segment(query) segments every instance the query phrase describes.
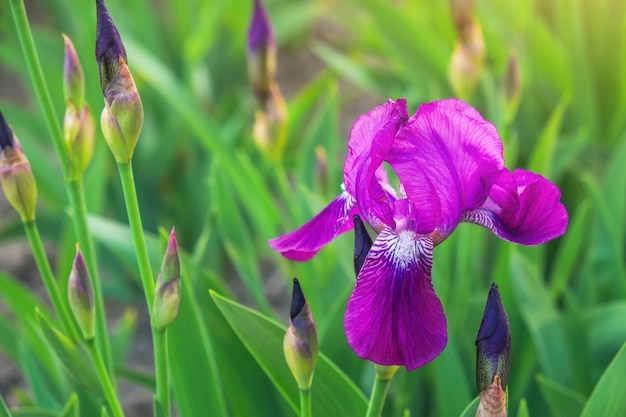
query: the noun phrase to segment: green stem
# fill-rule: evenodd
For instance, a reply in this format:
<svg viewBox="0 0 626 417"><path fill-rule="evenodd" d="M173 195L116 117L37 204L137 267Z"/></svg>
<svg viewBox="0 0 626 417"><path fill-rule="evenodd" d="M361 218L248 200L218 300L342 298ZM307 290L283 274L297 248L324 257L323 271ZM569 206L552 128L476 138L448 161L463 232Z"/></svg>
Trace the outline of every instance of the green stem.
<svg viewBox="0 0 626 417"><path fill-rule="evenodd" d="M124 196L131 231L140 273L141 280L149 313L152 312L154 293L154 282L142 225L131 162L126 163L118 163L118 168Z"/></svg>
<svg viewBox="0 0 626 417"><path fill-rule="evenodd" d="M376 375L366 415L366 417L380 417L383 409L389 387L391 382L391 378L387 378L383 379L378 375Z"/></svg>
<svg viewBox="0 0 626 417"><path fill-rule="evenodd" d="M156 398L160 405L166 417L170 417L171 413L170 398L169 392L170 390L169 378L168 357L167 329L159 330L153 328L153 336L155 363L156 381ZM155 411L155 417L156 417L156 409Z"/></svg>
<svg viewBox="0 0 626 417"><path fill-rule="evenodd" d="M68 178L70 162L68 153L64 147L63 135L43 73L31 32L23 0L9 0L17 32L25 58L28 70L38 101L40 105L49 131L53 140L53 144L61 163L61 167L65 178Z"/></svg>
<svg viewBox="0 0 626 417"><path fill-rule="evenodd" d="M16 29L24 55L30 77L58 158L59 158L62 171L73 214L72 218L76 234L80 243L94 287L96 314L96 332L97 344L103 355L106 364L112 370L112 355L107 332L106 317L95 256L86 220L86 207L84 203L84 191L82 185L82 181L75 183L69 180L70 166L70 158L64 143L63 135L43 73L32 35L23 0L9 0L10 5Z"/></svg>
<svg viewBox="0 0 626 417"><path fill-rule="evenodd" d="M92 237L89 231L87 223L87 211L85 199L84 188L82 179L72 180L67 182L67 189L73 211L71 216L80 247L85 260L86 266L92 280L94 292L96 344L101 353L105 364L109 370L114 386L116 381L113 378L113 363L111 350L107 331L106 316L101 284Z"/></svg>
<svg viewBox="0 0 626 417"><path fill-rule="evenodd" d="M134 244L147 306L151 316L154 302L154 282L149 260L137 198L131 161L127 163L118 163L118 168L122 185L127 212ZM169 381L166 332L157 330L153 326L152 331L156 378L156 397L167 417L170 414Z"/></svg>
<svg viewBox="0 0 626 417"><path fill-rule="evenodd" d="M76 325L69 312L66 303L64 303L60 294L57 282L50 267L35 221L23 222L36 263L42 277L43 282L52 304L57 314L60 318L66 330L70 335L73 340L81 340Z"/></svg>
<svg viewBox="0 0 626 417"><path fill-rule="evenodd" d="M310 389L306 390L302 390L298 391L300 392L300 404L301 410L300 417L311 417L311 393Z"/></svg>
<svg viewBox="0 0 626 417"><path fill-rule="evenodd" d="M114 387L102 357L93 339L86 342L87 346L91 356L104 392L104 395L108 403L114 417L124 417L124 414Z"/></svg>

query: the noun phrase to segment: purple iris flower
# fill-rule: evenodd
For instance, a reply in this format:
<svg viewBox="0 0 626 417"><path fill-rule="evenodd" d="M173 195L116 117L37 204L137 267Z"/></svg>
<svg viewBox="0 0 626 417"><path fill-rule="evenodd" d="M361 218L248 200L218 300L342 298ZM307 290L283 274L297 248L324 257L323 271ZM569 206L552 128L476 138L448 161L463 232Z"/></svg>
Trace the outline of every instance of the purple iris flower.
<svg viewBox="0 0 626 417"><path fill-rule="evenodd" d="M476 110L460 100L451 99L422 104L409 120L405 99L398 99L376 108L358 118L351 130L344 170L344 191L321 212L299 229L269 241L271 246L288 258L299 261L308 260L335 237L353 227L352 217L358 213L378 234L359 271L355 288L347 304L344 325L349 344L359 356L382 365L405 365L408 371L420 367L434 359L444 348L447 342L446 320L441 303L431 283L432 248L445 240L461 222L471 222L485 227L504 240L529 245L543 243L564 233L568 219L558 188L542 176L523 170L508 171L504 166L502 143L493 124L484 120ZM397 191L391 186L385 168L388 164L400 182Z"/></svg>

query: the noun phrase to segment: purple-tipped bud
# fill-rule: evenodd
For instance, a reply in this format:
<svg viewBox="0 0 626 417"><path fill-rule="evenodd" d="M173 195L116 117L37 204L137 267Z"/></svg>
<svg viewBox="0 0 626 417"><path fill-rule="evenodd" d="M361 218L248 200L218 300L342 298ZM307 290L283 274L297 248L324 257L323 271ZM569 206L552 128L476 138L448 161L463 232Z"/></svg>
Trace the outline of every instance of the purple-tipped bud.
<svg viewBox="0 0 626 417"><path fill-rule="evenodd" d="M180 287L181 283L180 272L180 261L176 237L174 228L172 229L165 254L163 260L160 273L157 279L153 307L152 324L154 328L160 331L165 329L169 325L176 319L179 313L180 301Z"/></svg>
<svg viewBox="0 0 626 417"><path fill-rule="evenodd" d="M96 51L96 58L99 70L101 89L105 92L110 81L114 79L119 69L120 61L120 57L125 63L127 60L126 52L119 33L105 5L103 0L96 0L97 12Z"/></svg>
<svg viewBox="0 0 626 417"><path fill-rule="evenodd" d="M73 106L66 107L64 122L64 137L71 163L70 168L69 177L74 180L80 178L92 160L95 146L95 126L93 118L86 103L81 110Z"/></svg>
<svg viewBox="0 0 626 417"><path fill-rule="evenodd" d="M293 286L292 300L290 312L290 325L285 336L283 345L285 357L288 365L297 383L300 390L309 390L311 386L316 362L319 349L319 344L316 327L311 311L302 291L298 280L294 277Z"/></svg>
<svg viewBox="0 0 626 417"><path fill-rule="evenodd" d="M354 250L354 267L357 278L364 263L368 253L373 243L371 238L368 233L366 228L359 215L355 215L353 219L354 223L354 235L355 239Z"/></svg>
<svg viewBox="0 0 626 417"><path fill-rule="evenodd" d="M266 103L271 93L270 89L274 79L276 66L276 47L274 33L267 14L260 0L254 0L254 8L248 32L247 50L248 54L248 64L249 76L252 87L261 108L265 108Z"/></svg>
<svg viewBox="0 0 626 417"><path fill-rule="evenodd" d="M94 306L94 294L93 285L82 255L77 244L76 247L76 254L68 282L68 296L71 309L85 339L90 340L94 338L95 311Z"/></svg>
<svg viewBox="0 0 626 417"><path fill-rule="evenodd" d="M84 74L74 46L70 38L63 33L63 37L65 45L64 64L63 79L64 93L66 101L66 106L72 105L79 109L83 107L85 92L85 85Z"/></svg>
<svg viewBox="0 0 626 417"><path fill-rule="evenodd" d="M22 149L21 145L0 111L0 181L4 192L7 199L19 214L23 222L29 222L35 219L37 192L36 183L32 173L30 164Z"/></svg>
<svg viewBox="0 0 626 417"><path fill-rule="evenodd" d="M126 62L126 53L118 32L102 0L97 0L97 23L96 56L98 64L101 85L105 100L105 107L101 115L101 127L106 141L115 158L118 163L126 163L130 162L142 128L144 115L142 103L134 81Z"/></svg>
<svg viewBox="0 0 626 417"><path fill-rule="evenodd" d="M511 338L508 317L502 303L497 285L493 282L489 293L483 317L476 341L477 353L477 370L476 374L478 391L480 392L489 388L493 381L495 376L498 376L501 382L501 387L504 391L508 382L509 370L509 362L511 346Z"/></svg>

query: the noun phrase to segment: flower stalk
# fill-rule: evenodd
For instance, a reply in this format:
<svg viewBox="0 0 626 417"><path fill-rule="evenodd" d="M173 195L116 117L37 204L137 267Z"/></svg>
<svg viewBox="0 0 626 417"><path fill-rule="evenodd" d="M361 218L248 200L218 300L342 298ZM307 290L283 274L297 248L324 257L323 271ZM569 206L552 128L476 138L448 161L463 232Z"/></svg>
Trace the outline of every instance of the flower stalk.
<svg viewBox="0 0 626 417"><path fill-rule="evenodd" d="M366 417L377 417L381 416L391 381L396 372L400 368L397 366L386 366L375 364L375 375L374 382L366 414Z"/></svg>
<svg viewBox="0 0 626 417"><path fill-rule="evenodd" d="M23 0L10 0L9 3L22 50L25 58L29 75L40 106L56 153L60 163L71 208L73 226L87 263L90 274L93 280L96 312L96 342L108 368L112 370L112 357L107 330L106 318L100 280L96 260L93 242L87 223L87 213L82 179L71 179L70 170L71 162L64 141L63 132L59 124L48 87L46 83L33 39Z"/></svg>

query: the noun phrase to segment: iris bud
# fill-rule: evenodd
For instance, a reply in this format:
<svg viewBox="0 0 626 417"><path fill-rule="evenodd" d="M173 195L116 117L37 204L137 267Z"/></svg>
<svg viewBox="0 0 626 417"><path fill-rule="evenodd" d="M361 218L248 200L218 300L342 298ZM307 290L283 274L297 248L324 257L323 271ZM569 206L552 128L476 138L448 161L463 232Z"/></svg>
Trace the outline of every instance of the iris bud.
<svg viewBox="0 0 626 417"><path fill-rule="evenodd" d="M456 44L451 59L449 69L449 78L454 92L461 99L468 100L473 92L480 77L484 64L486 53L485 45L480 25L473 15L474 4L473 0L452 0L451 5L453 20L460 40Z"/></svg>
<svg viewBox="0 0 626 417"><path fill-rule="evenodd" d="M21 145L0 111L0 181L6 197L9 202L19 214L23 222L29 222L35 219L37 192L36 182L32 173L30 164L24 153Z"/></svg>
<svg viewBox="0 0 626 417"><path fill-rule="evenodd" d="M77 108L82 108L85 94L85 83L84 74L79 60L76 51L70 38L63 33L64 45L65 43L64 63L63 80L64 94L67 106L70 102Z"/></svg>
<svg viewBox="0 0 626 417"><path fill-rule="evenodd" d="M506 116L507 122L511 122L517 111L521 97L521 79L519 62L515 53L511 53L509 57L503 78L500 87L500 95L504 109L507 109Z"/></svg>
<svg viewBox="0 0 626 417"><path fill-rule="evenodd" d="M354 265L355 273L357 277L364 263L368 253L373 243L371 238L368 233L366 228L359 215L355 215L353 219L354 223L355 238L354 251Z"/></svg>
<svg viewBox="0 0 626 417"><path fill-rule="evenodd" d="M156 286L153 305L152 326L159 331L166 329L177 317L179 313L180 301L180 287L181 283L180 272L180 261L176 237L174 228L172 229L165 254L162 263L161 270L158 276Z"/></svg>
<svg viewBox="0 0 626 417"><path fill-rule="evenodd" d="M251 85L258 101L264 105L267 101L270 95L270 90L274 79L276 67L276 45L274 32L267 14L260 0L254 0L254 6L252 18L248 31L247 51L248 59L248 72Z"/></svg>
<svg viewBox="0 0 626 417"><path fill-rule="evenodd" d="M111 18L103 0L97 0L97 20L96 53L100 77L100 81L104 96L105 106L101 115L101 127L106 141L117 162L122 163L130 162L142 128L144 115L142 103L134 81L126 62L126 52L116 27Z"/></svg>
<svg viewBox="0 0 626 417"><path fill-rule="evenodd" d="M476 416L487 417L506 417L506 396L505 392L509 374L509 363L511 344L511 337L507 314L502 304L497 285L493 283L490 290L483 317L476 341L477 351L476 379L480 398L480 403Z"/></svg>
<svg viewBox="0 0 626 417"><path fill-rule="evenodd" d="M94 338L95 313L94 304L94 294L93 285L82 255L77 244L77 251L69 278L68 283L68 295L70 307L85 339L90 340Z"/></svg>
<svg viewBox="0 0 626 417"><path fill-rule="evenodd" d="M285 357L288 365L297 383L300 390L304 391L309 390L312 384L313 375L319 349L319 344L316 327L309 305L305 298L297 278L294 278L293 285L292 300L290 314L290 325L285 336L283 345Z"/></svg>

